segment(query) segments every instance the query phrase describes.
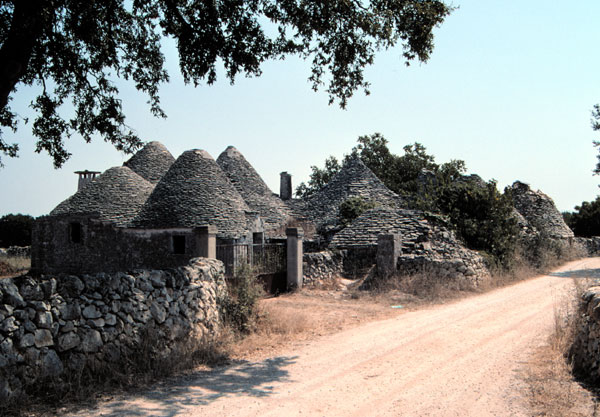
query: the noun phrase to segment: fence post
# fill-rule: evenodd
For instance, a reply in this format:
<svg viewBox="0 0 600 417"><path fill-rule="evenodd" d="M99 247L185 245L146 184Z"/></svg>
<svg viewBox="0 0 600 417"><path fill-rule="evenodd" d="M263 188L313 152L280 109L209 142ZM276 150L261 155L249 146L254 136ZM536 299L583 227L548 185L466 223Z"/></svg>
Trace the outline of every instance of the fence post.
<svg viewBox="0 0 600 417"><path fill-rule="evenodd" d="M381 277L388 277L394 274L397 270L397 262L398 258L401 254L401 236L398 234L378 234L376 262L377 262L377 274Z"/></svg>
<svg viewBox="0 0 600 417"><path fill-rule="evenodd" d="M217 230L216 226L210 225L206 225L204 226L200 226L195 229L195 233L197 237L197 255L201 257L216 259L216 238Z"/></svg>
<svg viewBox="0 0 600 417"><path fill-rule="evenodd" d="M303 283L303 243L302 245L303 237L303 228L286 228L287 244L287 286L288 290L292 290L301 288Z"/></svg>

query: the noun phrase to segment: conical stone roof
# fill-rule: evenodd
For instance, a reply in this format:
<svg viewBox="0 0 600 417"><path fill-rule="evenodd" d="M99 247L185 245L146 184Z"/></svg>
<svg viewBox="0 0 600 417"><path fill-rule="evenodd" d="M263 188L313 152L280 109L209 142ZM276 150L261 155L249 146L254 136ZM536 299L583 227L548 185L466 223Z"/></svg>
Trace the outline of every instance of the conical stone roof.
<svg viewBox="0 0 600 417"><path fill-rule="evenodd" d="M219 165L251 210L257 212L264 222L266 231L277 229L284 225L290 216L290 211L283 201L274 195L253 167L235 147L229 146L225 151L221 153L216 162Z"/></svg>
<svg viewBox="0 0 600 417"><path fill-rule="evenodd" d="M135 227L158 228L183 227L193 227L209 224L216 226L218 230L218 236L225 238L238 238L247 234L246 212L251 211L240 195L211 156L205 150L191 150L183 153L173 164L157 185L139 214L135 222Z"/></svg>
<svg viewBox="0 0 600 417"><path fill-rule="evenodd" d="M511 191L515 208L529 224L529 226L547 235L552 238L564 239L573 237L574 233L566 224L561 214L556 207L552 199L541 191L534 191L526 184L516 180L511 187Z"/></svg>
<svg viewBox="0 0 600 417"><path fill-rule="evenodd" d="M339 206L346 200L353 197L360 197L374 202L381 206L386 207L400 208L403 199L387 188L363 162L359 157L353 157L344 163L340 171L318 192L309 198L307 205L307 216L319 226L326 225L334 225L338 222Z"/></svg>
<svg viewBox="0 0 600 417"><path fill-rule="evenodd" d="M163 144L157 141L152 141L147 144L127 161L123 165L128 167L151 183L156 184L168 170L175 160L173 156Z"/></svg>
<svg viewBox="0 0 600 417"><path fill-rule="evenodd" d="M128 226L137 214L153 190L153 185L127 167L122 166L110 168L66 200L59 204L49 215L84 213L99 213L101 219L111 221L121 227Z"/></svg>

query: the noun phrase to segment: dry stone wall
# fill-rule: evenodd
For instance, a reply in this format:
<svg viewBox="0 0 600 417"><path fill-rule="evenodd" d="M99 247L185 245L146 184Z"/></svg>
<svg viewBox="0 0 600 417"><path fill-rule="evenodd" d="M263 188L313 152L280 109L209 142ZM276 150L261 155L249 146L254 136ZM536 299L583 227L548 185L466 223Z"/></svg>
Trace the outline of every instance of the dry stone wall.
<svg viewBox="0 0 600 417"><path fill-rule="evenodd" d="M342 275L344 266L345 251L320 251L322 252L304 253L303 258L303 284L308 286L326 282Z"/></svg>
<svg viewBox="0 0 600 417"><path fill-rule="evenodd" d="M225 290L223 263L214 259L194 258L188 266L167 270L139 270L128 273L104 273L77 276L73 275L30 277L0 280L0 402L17 399L27 388L49 378L60 385L68 372L81 372L84 368L99 369L104 365L117 364L137 353L141 340L151 332L154 344L161 349L151 353L155 357L168 356L175 345L193 340L212 337L220 330L217 299Z"/></svg>
<svg viewBox="0 0 600 417"><path fill-rule="evenodd" d="M596 286L588 289L582 296L580 307L578 314L580 315L577 329L575 339L570 351L570 358L573 363L574 371L581 376L591 381L596 383L600 381L600 286Z"/></svg>

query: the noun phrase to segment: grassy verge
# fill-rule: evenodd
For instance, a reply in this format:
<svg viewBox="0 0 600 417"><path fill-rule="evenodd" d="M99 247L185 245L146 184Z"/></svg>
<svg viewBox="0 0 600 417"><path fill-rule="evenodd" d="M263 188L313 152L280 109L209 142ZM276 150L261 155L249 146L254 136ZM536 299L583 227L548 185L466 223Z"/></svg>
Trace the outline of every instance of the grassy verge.
<svg viewBox="0 0 600 417"><path fill-rule="evenodd" d="M536 349L525 371L524 379L527 387L526 397L533 416L561 417L566 416L599 416L598 393L593 391L590 387L584 386L575 379L572 373L572 367L567 358L567 354L573 342L579 319L578 306L581 295L590 283L585 280L574 280L574 289L572 293L564 295L559 307L555 309L553 330L546 343Z"/></svg>
<svg viewBox="0 0 600 417"><path fill-rule="evenodd" d="M0 277L4 278L18 275L25 272L29 270L31 266L31 259L24 257L0 257Z"/></svg>

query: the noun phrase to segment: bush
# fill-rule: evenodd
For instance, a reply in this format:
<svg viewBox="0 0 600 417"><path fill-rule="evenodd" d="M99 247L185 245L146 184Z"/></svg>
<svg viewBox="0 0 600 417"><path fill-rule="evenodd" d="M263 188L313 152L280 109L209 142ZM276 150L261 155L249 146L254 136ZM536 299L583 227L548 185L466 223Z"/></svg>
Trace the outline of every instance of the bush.
<svg viewBox="0 0 600 417"><path fill-rule="evenodd" d="M32 216L19 214L9 214L0 218L0 247L21 246L31 246L31 232L34 219Z"/></svg>
<svg viewBox="0 0 600 417"><path fill-rule="evenodd" d="M230 293L221 296L218 302L223 322L234 330L243 333L249 333L255 327L257 315L257 307L258 301L264 294L263 286L258 282L256 273L251 266L244 264L236 269L234 277L230 282L228 288Z"/></svg>
<svg viewBox="0 0 600 417"><path fill-rule="evenodd" d="M364 213L364 212L376 207L376 203L372 201L366 199L362 197L353 197L346 200L340 205L339 210L340 223L344 226L348 225L350 223Z"/></svg>
<svg viewBox="0 0 600 417"><path fill-rule="evenodd" d="M572 229L576 236L587 237L600 236L600 196L595 201L589 202L584 202L579 206L575 206L575 212L571 213L567 212L563 213L563 217L568 226Z"/></svg>
<svg viewBox="0 0 600 417"><path fill-rule="evenodd" d="M441 211L449 216L454 229L469 248L485 252L492 257L493 262L504 268L509 268L517 246L518 228L517 221L513 214L513 208L512 199L509 193L502 194L497 190L495 181L482 184L475 182L457 182L450 186L445 188L439 198L437 203Z"/></svg>

